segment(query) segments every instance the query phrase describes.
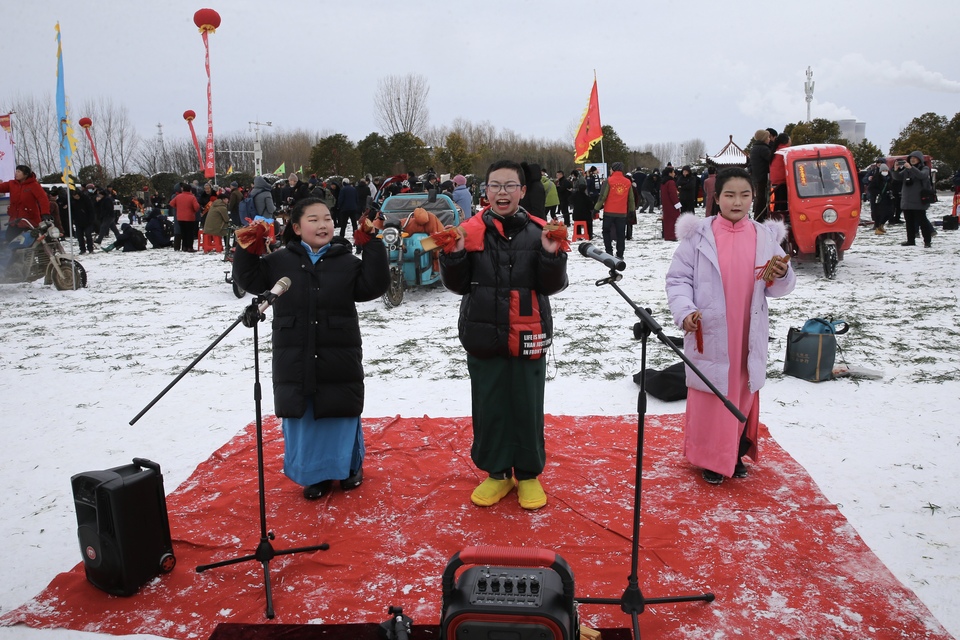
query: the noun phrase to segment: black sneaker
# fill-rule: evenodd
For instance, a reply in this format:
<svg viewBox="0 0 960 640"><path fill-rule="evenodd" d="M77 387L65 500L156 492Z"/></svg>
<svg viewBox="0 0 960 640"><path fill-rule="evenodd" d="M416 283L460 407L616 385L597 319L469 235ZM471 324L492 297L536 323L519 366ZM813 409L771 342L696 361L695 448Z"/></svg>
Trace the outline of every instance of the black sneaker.
<svg viewBox="0 0 960 640"><path fill-rule="evenodd" d="M742 459L738 459L733 474L733 478L737 478L739 479L746 478L748 474L748 469L746 465L742 462Z"/></svg>
<svg viewBox="0 0 960 640"><path fill-rule="evenodd" d="M357 472L353 473L346 479L340 481L341 490L348 491L354 489L362 484L363 480L363 475L362 466Z"/></svg>
<svg viewBox="0 0 960 640"><path fill-rule="evenodd" d="M724 479L724 475L705 469L702 472L702 476L705 481L710 484L714 485L718 485L722 483Z"/></svg>
<svg viewBox="0 0 960 640"><path fill-rule="evenodd" d="M925 242L924 245L925 248L930 248L932 247L932 243L930 242Z"/></svg>
<svg viewBox="0 0 960 640"><path fill-rule="evenodd" d="M312 500L316 500L330 493L332 486L332 480L328 480L313 484L304 488L303 493L305 499Z"/></svg>
<svg viewBox="0 0 960 640"><path fill-rule="evenodd" d="M915 246L916 244L915 242L907 241L903 241L900 246Z"/></svg>

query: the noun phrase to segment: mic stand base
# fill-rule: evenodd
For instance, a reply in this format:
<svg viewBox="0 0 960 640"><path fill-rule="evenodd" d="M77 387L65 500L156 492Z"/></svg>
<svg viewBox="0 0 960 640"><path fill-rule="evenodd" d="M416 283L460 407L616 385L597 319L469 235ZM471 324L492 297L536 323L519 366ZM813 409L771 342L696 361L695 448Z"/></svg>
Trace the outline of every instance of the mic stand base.
<svg viewBox="0 0 960 640"><path fill-rule="evenodd" d="M274 619L275 613L273 606L271 580L269 563L274 557L279 556L305 552L325 551L329 549L329 545L325 543L318 545L288 549L278 551L274 549L270 541L276 538L272 531L261 539L254 553L227 560L195 567L196 572L201 573L207 570L250 561L256 561L261 563L263 569L266 605L265 618Z"/></svg>

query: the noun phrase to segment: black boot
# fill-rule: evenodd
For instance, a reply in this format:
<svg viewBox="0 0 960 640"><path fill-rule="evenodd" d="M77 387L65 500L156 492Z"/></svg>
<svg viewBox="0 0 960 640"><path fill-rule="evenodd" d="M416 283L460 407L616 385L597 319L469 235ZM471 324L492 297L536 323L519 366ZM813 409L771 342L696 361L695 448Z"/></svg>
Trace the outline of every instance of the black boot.
<svg viewBox="0 0 960 640"><path fill-rule="evenodd" d="M332 486L332 480L328 480L307 486L303 490L304 499L312 500L316 500L330 493Z"/></svg>
<svg viewBox="0 0 960 640"><path fill-rule="evenodd" d="M723 475L710 470L704 469L702 472L702 476L705 481L710 484L714 485L718 485L722 483L724 479Z"/></svg>
<svg viewBox="0 0 960 640"><path fill-rule="evenodd" d="M733 477L739 479L746 478L748 474L748 469L741 459L738 459L733 473Z"/></svg>
<svg viewBox="0 0 960 640"><path fill-rule="evenodd" d="M362 484L363 480L363 476L362 465L359 470L351 473L350 477L340 481L341 490L348 491L354 489Z"/></svg>

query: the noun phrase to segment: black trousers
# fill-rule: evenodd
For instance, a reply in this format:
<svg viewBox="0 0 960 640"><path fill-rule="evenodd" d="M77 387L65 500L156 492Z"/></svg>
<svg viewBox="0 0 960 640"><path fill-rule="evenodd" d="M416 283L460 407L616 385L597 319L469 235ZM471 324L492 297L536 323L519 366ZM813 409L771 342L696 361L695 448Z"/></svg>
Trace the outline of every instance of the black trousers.
<svg viewBox="0 0 960 640"><path fill-rule="evenodd" d="M922 235L925 245L931 242L934 229L932 224L927 217L926 210L908 210L904 209L903 212L906 225L907 242L915 243L918 229Z"/></svg>
<svg viewBox="0 0 960 640"><path fill-rule="evenodd" d="M184 221L180 221L179 224L181 232L181 251L193 251L193 246L194 242L197 238L199 229L197 220L188 222Z"/></svg>

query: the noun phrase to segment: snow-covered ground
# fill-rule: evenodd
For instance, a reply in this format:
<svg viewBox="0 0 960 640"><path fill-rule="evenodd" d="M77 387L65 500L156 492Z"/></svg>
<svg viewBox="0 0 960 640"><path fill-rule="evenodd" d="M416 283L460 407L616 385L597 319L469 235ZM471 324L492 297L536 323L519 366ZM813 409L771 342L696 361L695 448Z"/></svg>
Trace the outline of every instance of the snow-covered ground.
<svg viewBox="0 0 960 640"><path fill-rule="evenodd" d="M0 516L5 524L0 554L0 614L32 598L57 574L80 561L69 476L79 472L121 465L138 455L162 464L167 492L174 490L195 467L252 420L252 332L240 325L133 427L128 422L237 317L245 306L223 280L227 266L214 255L186 255L167 249L136 253L100 252L83 257L90 286L77 292L59 292L42 284L0 285L0 420ZM960 318L957 301L959 232L939 232L931 249L901 246L903 227L892 226L887 236L876 236L864 226L833 280L825 280L817 262L799 263L797 291L771 303L771 354L760 414L776 440L801 463L891 571L919 596L951 634L960 636L960 430ZM361 305L364 337L368 416L469 415L469 390L464 357L456 337L457 297L439 288L410 291L401 307L387 310L379 300ZM610 286L595 286L607 269L573 251L570 261L570 288L553 298L557 339L548 365L547 411L575 415L636 413L637 388L631 377L640 367L640 345L632 337L633 311ZM817 315L847 319L852 328L841 340L847 363L884 371L883 380L840 379L816 385L781 375L787 329ZM628 266L620 285L674 336L662 287L674 244L659 240L656 216L643 215L625 254ZM89 633L0 628L0 638L86 638ZM269 323L261 326L265 411L273 410L269 374ZM648 349L650 365L659 369L675 361L675 355L654 340ZM683 412L683 404L650 400L649 414ZM930 209L933 220L950 210L946 201Z"/></svg>

